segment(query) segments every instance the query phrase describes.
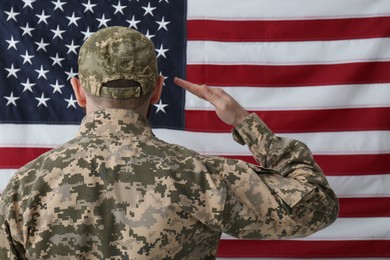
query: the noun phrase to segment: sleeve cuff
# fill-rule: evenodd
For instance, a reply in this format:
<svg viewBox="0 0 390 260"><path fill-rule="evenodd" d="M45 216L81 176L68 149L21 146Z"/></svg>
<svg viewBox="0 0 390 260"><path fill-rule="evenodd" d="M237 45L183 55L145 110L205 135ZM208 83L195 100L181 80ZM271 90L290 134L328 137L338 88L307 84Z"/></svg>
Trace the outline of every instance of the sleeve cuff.
<svg viewBox="0 0 390 260"><path fill-rule="evenodd" d="M266 125L255 113L251 113L250 115L246 117L243 121L232 130L233 138L236 142L242 145L246 145L245 144L249 145L255 142L259 137L259 136L269 133L267 134L272 134L272 132Z"/></svg>

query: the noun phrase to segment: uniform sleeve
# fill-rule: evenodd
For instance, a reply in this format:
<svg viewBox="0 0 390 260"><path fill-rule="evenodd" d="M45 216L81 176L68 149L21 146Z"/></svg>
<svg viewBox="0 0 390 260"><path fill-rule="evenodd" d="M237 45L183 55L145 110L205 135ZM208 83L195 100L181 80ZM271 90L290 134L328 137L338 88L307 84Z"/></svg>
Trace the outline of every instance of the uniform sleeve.
<svg viewBox="0 0 390 260"><path fill-rule="evenodd" d="M222 175L224 184L226 187L226 198L223 212L222 225L222 231L235 237L246 238L274 239L288 237L300 237L309 235L324 228L334 222L338 213L338 202L335 194L329 185L321 169L315 162L310 151L306 145L299 141L275 136L256 114L251 114L238 126L233 131L234 139L241 144L247 144L260 166L256 166L240 161L226 159Z"/></svg>
<svg viewBox="0 0 390 260"><path fill-rule="evenodd" d="M15 242L11 236L12 232L17 232L14 230L12 230L12 228L9 224L8 217L9 219L9 212L8 208L2 199L0 199L0 259L26 259L23 255L19 254L19 252L24 250L20 245L19 243Z"/></svg>

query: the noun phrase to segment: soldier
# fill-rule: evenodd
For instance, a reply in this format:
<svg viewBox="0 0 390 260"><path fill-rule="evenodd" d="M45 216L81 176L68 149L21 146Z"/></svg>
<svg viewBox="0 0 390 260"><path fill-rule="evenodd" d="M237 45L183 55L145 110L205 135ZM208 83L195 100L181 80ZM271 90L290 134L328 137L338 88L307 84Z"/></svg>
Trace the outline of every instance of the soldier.
<svg viewBox="0 0 390 260"><path fill-rule="evenodd" d="M134 30L122 27L110 27L97 31L81 47L79 57L79 77L71 80L79 105L86 108L87 114L82 122L77 137L58 148L50 151L18 170L2 194L0 205L0 259L211 259L215 258L221 233L225 233L238 238L271 239L306 236L326 227L336 220L338 209L338 202L323 173L314 160L308 148L301 142L275 136L256 114L250 114L230 96L222 90L198 85L176 78L176 84L213 104L219 117L225 122L233 126L233 137L238 143L247 145L261 166L254 165L238 160L204 156L183 147L167 143L155 137L146 117L151 104L156 103L160 97L163 80L158 74L154 45L145 36Z"/></svg>

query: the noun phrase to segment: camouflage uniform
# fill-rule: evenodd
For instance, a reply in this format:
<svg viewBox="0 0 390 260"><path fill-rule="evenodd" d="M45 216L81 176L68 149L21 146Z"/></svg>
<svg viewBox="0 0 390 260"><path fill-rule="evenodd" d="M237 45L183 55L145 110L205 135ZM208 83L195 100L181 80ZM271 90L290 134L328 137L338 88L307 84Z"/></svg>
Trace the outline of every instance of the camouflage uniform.
<svg viewBox="0 0 390 260"><path fill-rule="evenodd" d="M233 136L237 142L248 145L261 167L237 160L204 156L180 146L167 143L155 137L146 118L130 110L106 109L87 114L83 120L78 136L60 147L45 154L20 169L13 177L1 196L0 203L0 259L214 259L222 231L238 238L271 239L306 236L331 224L337 216L338 203L321 170L314 161L308 148L301 142L275 136L255 114L250 115L234 129ZM157 73L154 48L147 38L128 28L116 27L101 30L89 38L80 50L79 76L84 88L94 95L109 98L132 98L149 93L153 90ZM105 86L105 82L124 78L140 83L134 88L111 89Z"/></svg>
<svg viewBox="0 0 390 260"><path fill-rule="evenodd" d="M276 137L256 115L250 115L234 131L235 139L246 143L264 168L237 160L202 156L181 146L169 144L154 136L146 118L129 110L104 110L87 115L82 124L78 137L62 146L43 155L18 171L2 195L0 206L0 254L3 258L54 259L200 259L215 257L220 236L224 232L238 238L272 239L305 236L325 227L334 221L337 215L337 201L324 176L304 144L298 141Z"/></svg>

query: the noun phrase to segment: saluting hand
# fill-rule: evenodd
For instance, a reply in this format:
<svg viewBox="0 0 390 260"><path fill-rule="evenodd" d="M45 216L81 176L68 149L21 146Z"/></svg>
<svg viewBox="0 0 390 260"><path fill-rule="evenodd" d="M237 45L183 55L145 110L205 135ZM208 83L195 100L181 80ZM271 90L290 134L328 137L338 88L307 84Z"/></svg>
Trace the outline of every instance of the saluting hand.
<svg viewBox="0 0 390 260"><path fill-rule="evenodd" d="M235 99L228 94L221 88L211 88L205 85L201 85L195 84L190 82L176 77L174 80L175 84L185 89L198 97L203 99L211 103L216 109L216 113L220 119L226 123L235 127L246 118L249 114Z"/></svg>

